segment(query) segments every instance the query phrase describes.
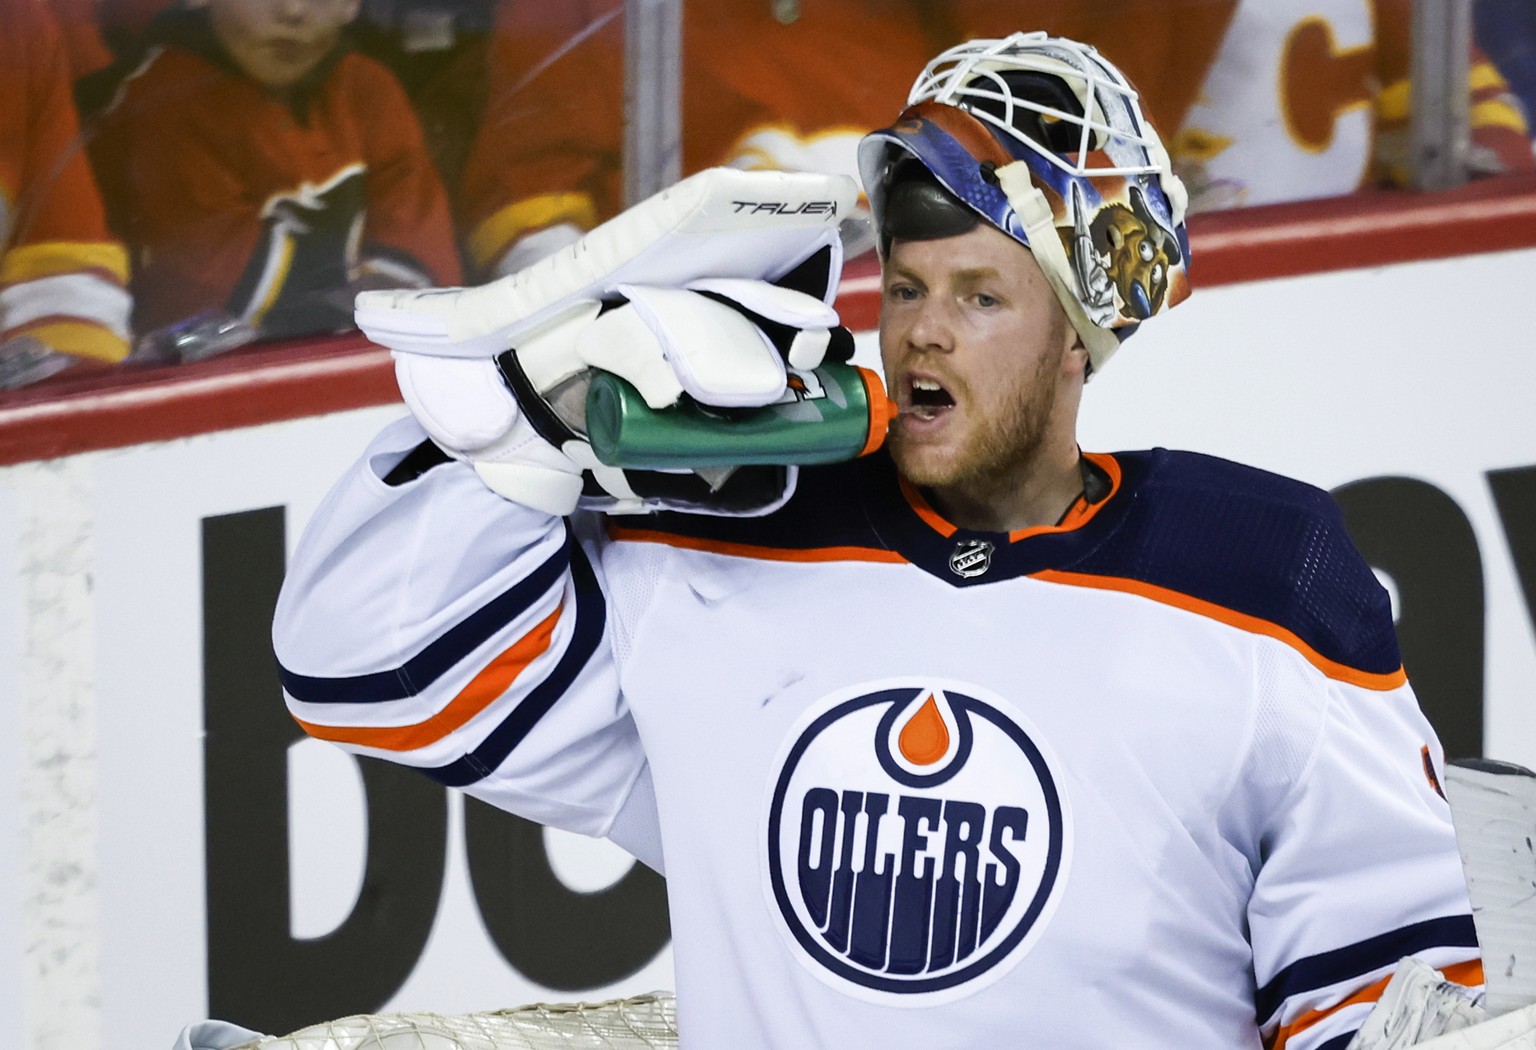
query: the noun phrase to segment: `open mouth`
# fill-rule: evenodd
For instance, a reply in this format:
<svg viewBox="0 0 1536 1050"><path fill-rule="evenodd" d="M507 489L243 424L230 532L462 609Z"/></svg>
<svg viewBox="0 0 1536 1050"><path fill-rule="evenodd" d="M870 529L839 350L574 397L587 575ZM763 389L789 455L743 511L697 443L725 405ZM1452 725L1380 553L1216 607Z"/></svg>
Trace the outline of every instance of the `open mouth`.
<svg viewBox="0 0 1536 1050"><path fill-rule="evenodd" d="M908 384L905 412L921 420L930 420L954 406L954 399L942 384L930 378L910 377Z"/></svg>

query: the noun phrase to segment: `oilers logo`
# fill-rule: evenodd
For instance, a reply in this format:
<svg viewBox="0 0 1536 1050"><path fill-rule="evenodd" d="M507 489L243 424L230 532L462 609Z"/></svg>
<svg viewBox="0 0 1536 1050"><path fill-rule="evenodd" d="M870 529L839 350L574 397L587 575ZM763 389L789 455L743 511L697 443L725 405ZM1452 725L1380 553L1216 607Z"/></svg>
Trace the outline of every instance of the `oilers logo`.
<svg viewBox="0 0 1536 1050"><path fill-rule="evenodd" d="M813 705L785 741L767 808L764 839L765 887L791 950L820 979L852 996L893 1005L929 1005L970 995L1003 975L1025 955L1048 923L1065 882L1071 849L1070 818L1051 760L1032 728L1007 702L971 685L922 680L874 682L834 694Z"/></svg>

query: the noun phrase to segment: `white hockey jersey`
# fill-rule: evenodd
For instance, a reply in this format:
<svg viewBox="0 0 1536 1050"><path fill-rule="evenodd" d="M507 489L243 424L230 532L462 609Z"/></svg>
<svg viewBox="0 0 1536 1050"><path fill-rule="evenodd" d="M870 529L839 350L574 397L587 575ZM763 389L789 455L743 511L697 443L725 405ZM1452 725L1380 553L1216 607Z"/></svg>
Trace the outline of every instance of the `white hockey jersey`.
<svg viewBox="0 0 1536 1050"><path fill-rule="evenodd" d="M619 841L656 864L665 851L683 1045L691 1050L993 1047L1343 1050L1399 958L1412 953L1466 984L1482 983L1468 900L1438 775L1443 755L1402 674L1387 596L1345 536L1332 500L1311 487L1211 458L1162 450L1092 457L1111 491L1055 527L992 535L952 527L901 482L884 456L803 472L791 503L768 518L551 519L493 496L467 467L437 458L410 420L387 429L323 505L300 544L279 604L274 636L291 712L313 733L360 753L391 758L530 818Z"/></svg>

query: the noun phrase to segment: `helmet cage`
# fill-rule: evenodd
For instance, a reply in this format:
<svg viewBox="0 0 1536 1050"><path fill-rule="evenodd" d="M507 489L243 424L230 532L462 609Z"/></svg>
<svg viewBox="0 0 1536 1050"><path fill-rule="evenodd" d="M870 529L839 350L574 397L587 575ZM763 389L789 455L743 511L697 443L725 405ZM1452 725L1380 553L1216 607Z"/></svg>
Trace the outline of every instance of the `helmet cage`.
<svg viewBox="0 0 1536 1050"><path fill-rule="evenodd" d="M993 40L977 40L949 49L931 61L913 83L907 105L933 101L962 108L1051 165L1074 177L1158 175L1161 143L1140 108L1138 93L1119 71L1099 57L1092 47L1037 32ZM1035 73L1057 78L1077 97L1082 112L1070 112L1015 93L1005 79L1008 73ZM1051 123L1063 123L1078 128L1076 149L1063 154L1048 149L1019 131L1017 110L1029 111Z"/></svg>
<svg viewBox="0 0 1536 1050"><path fill-rule="evenodd" d="M907 108L893 126L871 133L860 146L860 169L877 229L883 229L886 181L902 155L915 157L953 194L998 229L1032 250L1089 351L1096 370L1145 319L1181 301L1188 295L1185 196L1156 131L1143 117L1135 91L1121 74L1087 46L1041 33L970 42L936 57L915 81ZM1006 77L1018 73L1051 77L1077 98L1079 113L1022 94ZM1044 128L1050 143L1041 144L1019 126ZM1072 145L1058 153L1049 147L1069 139Z"/></svg>

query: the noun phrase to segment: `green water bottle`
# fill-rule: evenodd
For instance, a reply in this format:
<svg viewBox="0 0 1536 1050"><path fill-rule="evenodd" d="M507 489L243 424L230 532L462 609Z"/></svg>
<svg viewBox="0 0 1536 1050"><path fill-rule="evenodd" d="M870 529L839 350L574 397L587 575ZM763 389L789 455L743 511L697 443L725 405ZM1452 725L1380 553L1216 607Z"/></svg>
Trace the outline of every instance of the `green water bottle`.
<svg viewBox="0 0 1536 1050"><path fill-rule="evenodd" d="M790 370L788 391L777 403L750 409L715 409L687 400L662 410L651 409L632 385L612 373L596 372L586 395L586 432L596 457L606 465L627 469L690 469L761 465L804 465L844 461L872 452L880 446L897 407L887 398L881 379L872 371L848 364L829 363L809 372Z"/></svg>

